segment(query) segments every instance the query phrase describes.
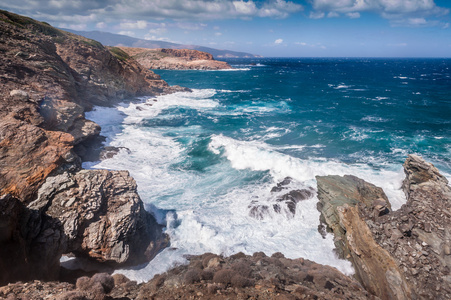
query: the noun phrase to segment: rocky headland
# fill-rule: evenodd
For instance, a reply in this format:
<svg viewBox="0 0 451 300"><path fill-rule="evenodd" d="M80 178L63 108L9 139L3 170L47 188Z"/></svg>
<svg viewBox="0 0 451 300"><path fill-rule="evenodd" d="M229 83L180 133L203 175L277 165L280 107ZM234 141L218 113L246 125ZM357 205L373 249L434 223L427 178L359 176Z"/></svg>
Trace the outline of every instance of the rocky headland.
<svg viewBox="0 0 451 300"><path fill-rule="evenodd" d="M100 127L83 116L94 105L111 105L122 99L142 95L158 95L187 89L169 86L161 78L134 60L131 54L119 48L106 48L97 42L56 29L47 24L0 10L1 44L0 79L0 254L0 298L13 299L451 299L451 190L446 179L434 166L415 155L409 155L404 164L405 177L403 188L408 201L398 211L392 211L389 200L382 189L354 176L317 176L317 189L292 190L288 188L291 179L287 178L272 189L270 198L249 204L251 217L263 218L267 212L283 213L294 219L297 203L318 194L319 233L333 232L337 255L353 263L356 275L346 276L334 268L302 259L287 259L279 252L269 257L260 252L251 256L240 253L227 257L210 253L187 257L189 264L177 267L146 282L138 284L119 274L75 274L60 269L60 257L65 253L107 266L112 270L117 267L140 264L153 258L169 241L154 217L145 210L137 191L136 183L127 171L97 170L81 170L81 160L100 131Z"/></svg>
<svg viewBox="0 0 451 300"><path fill-rule="evenodd" d="M99 134L100 126L84 118L84 112L96 105L113 105L116 101L137 96L149 96L188 90L180 87L171 87L157 75L143 67L120 50L109 50L97 42L55 28L45 23L0 10L0 208L0 283L34 279L54 280L59 278L59 259L64 252L113 265L124 265L140 263L151 258L169 242L151 214L144 210L142 201L136 191L136 184L126 171L109 171L81 170L81 154Z"/></svg>
<svg viewBox="0 0 451 300"><path fill-rule="evenodd" d="M146 68L151 69L191 70L211 70L232 69L232 67L226 62L215 60L211 54L209 53L196 50L184 49L164 49L166 48L153 49L143 48L117 47L121 50L125 52Z"/></svg>

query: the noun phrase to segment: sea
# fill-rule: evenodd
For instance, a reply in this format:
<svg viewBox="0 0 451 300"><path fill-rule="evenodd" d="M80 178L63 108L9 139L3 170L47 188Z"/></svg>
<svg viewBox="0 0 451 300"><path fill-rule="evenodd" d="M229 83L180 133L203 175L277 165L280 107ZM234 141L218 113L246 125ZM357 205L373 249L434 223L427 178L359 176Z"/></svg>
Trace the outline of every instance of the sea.
<svg viewBox="0 0 451 300"><path fill-rule="evenodd" d="M146 207L156 218L170 238L170 246L157 255L150 263L117 271L140 283L172 267L186 263L188 256L210 252L227 256L240 252L250 255L261 250L268 256L279 251L289 258L303 258L335 267L347 275L355 272L348 261L339 259L334 252L333 235L323 237L318 230L320 214L317 209L316 176L349 174L357 176L383 188L395 211L407 201L401 187L404 176L402 165L408 154L417 154L435 165L447 178L451 179L451 59L321 58L251 58L227 60L235 69L214 71L188 70L155 70L168 84L189 87L192 91L125 101L114 107L96 107L85 116L101 125L106 146L119 147L117 156L101 161L84 163L84 168L128 170L137 182L139 194ZM285 207L275 210L273 205L287 190L313 190L313 196L297 203L294 213ZM291 178L283 191L278 192L272 189L287 178ZM251 211L254 206L268 206L259 216L252 215Z"/></svg>

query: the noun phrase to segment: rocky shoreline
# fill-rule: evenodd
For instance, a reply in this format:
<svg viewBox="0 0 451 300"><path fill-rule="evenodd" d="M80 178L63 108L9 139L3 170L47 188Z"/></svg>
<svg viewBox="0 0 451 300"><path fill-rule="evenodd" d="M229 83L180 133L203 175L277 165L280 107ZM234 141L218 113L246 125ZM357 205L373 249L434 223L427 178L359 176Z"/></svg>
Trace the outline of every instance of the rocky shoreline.
<svg viewBox="0 0 451 300"><path fill-rule="evenodd" d="M156 95L188 90L180 87L171 87L157 75L143 67L121 49L107 49L97 42L62 31L40 22L0 10L1 44L0 79L0 260L0 298L13 299L313 299L451 299L451 189L447 181L432 164L415 155L409 155L404 164L405 179L402 185L408 202L394 212L382 189L351 175L317 177L318 209L321 213L319 230L333 232L337 254L353 264L356 274L350 278L334 268L302 259L288 259L278 252L269 257L260 252L251 256L240 253L227 257L209 253L188 257L189 265L179 266L144 283L138 284L122 275L62 273L59 259L65 253L110 267L137 265L153 258L169 241L154 217L146 211L138 194L136 183L127 171L81 170L81 157L101 129L97 124L84 118L84 113L94 105L113 105L119 100L141 95ZM295 217L296 203L313 196L314 189L290 191L272 200L271 205L251 202L253 217L261 218L263 212L269 209ZM274 187L275 193L284 190L288 181Z"/></svg>
<svg viewBox="0 0 451 300"><path fill-rule="evenodd" d="M52 27L45 23L0 10L0 51L2 55L0 62L0 197L1 214L0 223L0 284L31 279L58 280L61 254L68 253L114 266L138 264L149 260L160 250L168 245L168 239L152 215L144 210L143 204L136 191L136 184L127 171L81 170L80 150L86 149L93 139L99 136L100 126L84 118L84 112L96 105L112 105L123 99L139 96L150 96L189 90L181 87L171 87L156 74L144 68L131 58L124 58L123 53L110 51L99 43Z"/></svg>

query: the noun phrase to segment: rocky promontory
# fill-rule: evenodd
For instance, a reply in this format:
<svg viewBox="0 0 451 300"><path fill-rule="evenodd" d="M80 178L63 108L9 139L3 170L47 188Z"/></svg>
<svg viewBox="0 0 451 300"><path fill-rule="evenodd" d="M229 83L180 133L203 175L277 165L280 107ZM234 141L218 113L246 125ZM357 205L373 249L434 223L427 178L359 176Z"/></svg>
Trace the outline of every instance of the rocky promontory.
<svg viewBox="0 0 451 300"><path fill-rule="evenodd" d="M197 50L183 49L168 49L162 48L156 49L121 47L117 47L136 59L143 67L150 69L160 69L183 70L211 70L232 69L232 67L226 62L215 60L211 54Z"/></svg>
<svg viewBox="0 0 451 300"><path fill-rule="evenodd" d="M338 254L352 262L356 272L356 277L370 293L384 299L451 299L451 249L451 189L446 178L431 164L426 162L419 156L410 155L404 163L405 179L402 187L408 200L398 211L391 211L386 197L382 190L353 176L317 176L319 205L322 220L334 234Z"/></svg>
<svg viewBox="0 0 451 300"><path fill-rule="evenodd" d="M55 28L45 23L4 11L0 11L0 203L1 210L0 225L0 284L18 280L43 279L57 279L59 275L59 261L61 254L71 252L75 255L110 264L136 264L150 259L168 242L152 215L144 210L143 204L136 191L136 184L126 171L81 170L80 149L89 149L89 143L100 133L100 126L84 118L84 112L96 105L111 105L122 99L138 96L149 96L188 90L180 87L171 87L156 74L145 68L121 51L108 49L99 43Z"/></svg>

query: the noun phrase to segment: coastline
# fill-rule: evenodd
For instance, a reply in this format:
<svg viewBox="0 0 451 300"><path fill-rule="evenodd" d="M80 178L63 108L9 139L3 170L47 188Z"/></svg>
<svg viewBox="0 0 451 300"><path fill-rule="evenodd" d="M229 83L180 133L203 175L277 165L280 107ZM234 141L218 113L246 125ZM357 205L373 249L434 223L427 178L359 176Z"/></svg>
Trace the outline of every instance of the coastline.
<svg viewBox="0 0 451 300"><path fill-rule="evenodd" d="M261 181L267 191L258 195L267 202L240 203L236 213L248 216L248 209L254 213L255 224L265 217L271 206L276 217L282 210L291 221L296 214L320 225L318 214L307 215L298 207L315 206L316 192L322 204L318 205L324 230L334 230L336 246L343 258L350 259L356 271L355 278L343 274L333 268L301 258L286 258L284 254L274 251L270 257L261 252L243 254L240 250L227 257L210 253L184 257L191 263L155 277L146 283L138 284L119 274L111 275L99 273L90 277L73 275L72 283L52 281L58 279L60 254L71 252L80 257L92 259L112 268L135 266L150 260L161 250L167 248L169 241L154 217L144 209L144 204L137 192L136 182L127 171L82 170L80 155L73 149L76 144L89 152L89 141L101 133L99 125L85 118L85 112L100 104L106 110L122 99L146 94L163 95L171 101L169 105L154 99L148 102L135 104L129 109L141 113L142 117L130 114L128 124L138 124L144 119L170 107L204 109L221 106L202 91L194 90L191 98L173 99L170 93L188 91L184 88L170 86L158 76L119 53L112 53L94 41L66 34L45 24L2 11L2 24L6 29L8 42L17 46L8 51L4 59L14 66L2 65L7 75L11 68L23 71L23 77L18 76L2 87L1 146L2 171L0 204L4 213L1 229L2 254L0 264L9 273L2 273L0 295L6 297L42 297L43 293L63 299L82 298L86 299L191 296L199 298L256 297L264 295L270 298L278 296L334 298L338 296L359 299L406 299L414 297L448 297L451 293L449 285L451 266L449 236L451 190L445 177L432 165L415 155L409 155L404 165L403 189L408 201L392 211L384 192L364 180L345 176L350 169L340 167L340 176L313 179L315 173L307 174L307 179L319 186L304 186L306 175L292 159L251 141L238 141L219 134L213 134L207 144L211 155L220 155L233 166L237 150L244 154L245 162L233 169L268 172L275 182ZM296 168L288 174L254 160L255 153L276 154L278 165L287 162ZM199 233L208 241L215 237L211 230L198 222ZM127 151L127 147L111 145L107 158ZM261 108L252 103L243 112L261 112ZM176 143L167 145L165 156L170 156L177 147ZM228 216L217 227L235 225ZM74 62L76 55L86 57L87 65ZM32 47L30 40L19 39L23 35L29 36L39 47ZM286 110L286 105L276 103L272 109ZM303 160L310 170L319 165ZM146 149L154 159L164 156ZM330 89L341 90L343 85L332 85ZM98 66L108 66L101 72L95 71ZM299 227L287 235L296 236ZM187 220L197 222L193 213ZM156 111L145 109L146 104Z"/></svg>

